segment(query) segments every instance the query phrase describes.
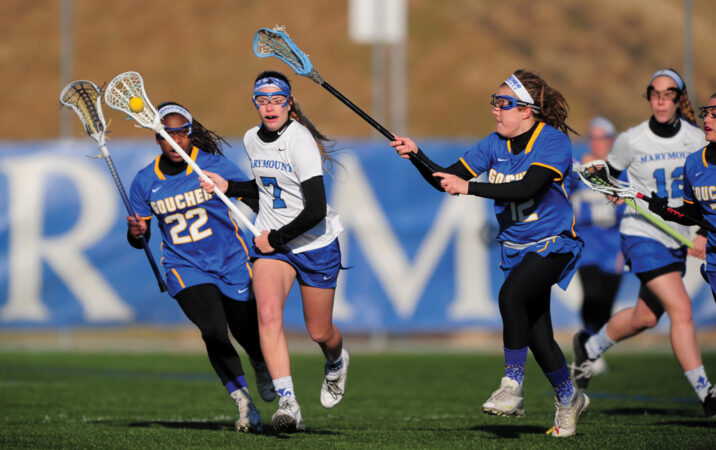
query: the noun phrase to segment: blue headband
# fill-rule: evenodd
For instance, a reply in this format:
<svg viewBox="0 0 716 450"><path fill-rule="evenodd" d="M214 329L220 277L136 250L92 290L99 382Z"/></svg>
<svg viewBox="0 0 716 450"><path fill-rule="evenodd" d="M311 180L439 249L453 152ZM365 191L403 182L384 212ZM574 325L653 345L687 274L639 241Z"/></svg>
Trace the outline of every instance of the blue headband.
<svg viewBox="0 0 716 450"><path fill-rule="evenodd" d="M665 76L671 78L678 86L679 90L683 90L685 86L683 79L673 70L669 69L663 69L657 71L653 74L651 78L650 83L656 78L660 76Z"/></svg>
<svg viewBox="0 0 716 450"><path fill-rule="evenodd" d="M254 87L254 91L257 91L262 88L268 86L272 85L278 88L282 91L285 92L287 97L291 95L291 89L288 83L278 78L272 77L265 77L267 78L262 78L256 81Z"/></svg>

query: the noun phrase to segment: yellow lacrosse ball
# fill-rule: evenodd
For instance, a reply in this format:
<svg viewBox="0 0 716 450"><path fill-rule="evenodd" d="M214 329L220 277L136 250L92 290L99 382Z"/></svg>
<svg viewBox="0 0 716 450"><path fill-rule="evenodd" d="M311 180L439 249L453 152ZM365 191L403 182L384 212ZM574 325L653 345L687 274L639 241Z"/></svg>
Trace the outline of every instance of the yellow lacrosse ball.
<svg viewBox="0 0 716 450"><path fill-rule="evenodd" d="M130 110L136 113L137 113L141 112L144 108L144 102L142 98L138 97L132 97L129 101L129 106Z"/></svg>

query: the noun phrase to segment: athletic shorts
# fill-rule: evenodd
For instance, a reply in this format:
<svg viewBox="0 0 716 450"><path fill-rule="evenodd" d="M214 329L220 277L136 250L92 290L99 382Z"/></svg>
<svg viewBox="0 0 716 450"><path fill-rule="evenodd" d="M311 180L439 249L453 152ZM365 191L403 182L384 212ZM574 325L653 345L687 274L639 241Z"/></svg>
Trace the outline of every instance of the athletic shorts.
<svg viewBox="0 0 716 450"><path fill-rule="evenodd" d="M298 284L318 288L331 289L336 287L338 275L341 268L341 253L338 239L334 239L330 244L320 248L299 253L277 251L271 254L263 254L259 252L257 248L253 245L252 252L252 261L259 259L272 259L284 261L292 266L297 271Z"/></svg>
<svg viewBox="0 0 716 450"><path fill-rule="evenodd" d="M627 235L622 235L621 239L622 251L625 256L626 264L631 268L631 272L637 274L652 271L670 265L683 265L682 273L685 269L685 262L687 254L687 250L685 246L672 249L653 239L644 237Z"/></svg>
<svg viewBox="0 0 716 450"><path fill-rule="evenodd" d="M249 300L251 283L251 273L248 261L245 268L232 271L230 275L226 275L222 276L217 274L208 273L194 267L178 266L167 268L166 273L167 285L169 293L172 297L185 288L201 284L211 284L216 286L225 296L238 301L245 301Z"/></svg>
<svg viewBox="0 0 716 450"><path fill-rule="evenodd" d="M509 275L510 271L519 264L528 253L535 253L544 257L550 254L557 253L561 254L570 253L573 255L571 261L565 268L559 278L558 284L562 289L566 289L577 269L577 264L581 255L584 245L583 241L579 238L573 238L561 236L557 236L547 241L535 243L525 248L519 249L510 248L501 244L501 259L500 266L506 279Z"/></svg>

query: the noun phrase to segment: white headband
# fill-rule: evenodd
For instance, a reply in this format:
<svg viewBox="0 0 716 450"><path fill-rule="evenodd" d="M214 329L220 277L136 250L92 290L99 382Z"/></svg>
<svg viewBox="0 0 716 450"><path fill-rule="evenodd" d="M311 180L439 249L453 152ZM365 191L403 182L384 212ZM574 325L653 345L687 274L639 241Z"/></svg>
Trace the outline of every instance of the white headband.
<svg viewBox="0 0 716 450"><path fill-rule="evenodd" d="M534 100L520 81L513 73L505 82L515 93L518 99L524 102L529 104L534 105Z"/></svg>
<svg viewBox="0 0 716 450"><path fill-rule="evenodd" d="M193 119L190 113L184 108L178 105L171 104L161 107L158 112L161 119L170 114L175 113L180 115L187 119L189 124L192 124Z"/></svg>

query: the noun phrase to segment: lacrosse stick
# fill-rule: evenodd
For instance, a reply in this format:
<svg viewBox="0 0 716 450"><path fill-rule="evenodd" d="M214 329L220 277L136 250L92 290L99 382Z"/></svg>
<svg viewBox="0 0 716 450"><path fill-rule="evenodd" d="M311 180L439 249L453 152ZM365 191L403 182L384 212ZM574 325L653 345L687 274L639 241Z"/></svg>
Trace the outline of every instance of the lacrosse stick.
<svg viewBox="0 0 716 450"><path fill-rule="evenodd" d="M257 57L276 57L288 65L299 75L307 77L323 87L372 126L390 141L395 140L395 136L383 126L353 103L325 80L312 65L307 55L298 48L284 31L282 27L271 29L263 28L257 31L254 38L254 52ZM418 163L432 173L438 172L438 168L433 166L427 159L411 152L409 156L411 160Z"/></svg>
<svg viewBox="0 0 716 450"><path fill-rule="evenodd" d="M134 213L105 143L105 136L106 126L101 107L101 96L100 89L90 81L80 80L69 83L62 91L60 97L61 104L72 109L76 112L85 128L87 134L97 142L101 154L99 157L105 160L129 215L135 217ZM149 247L146 239L143 235L141 239L143 248L156 278L161 292L165 292L167 288Z"/></svg>
<svg viewBox="0 0 716 450"><path fill-rule="evenodd" d="M635 203L633 198L639 198L651 204L652 198L639 192L627 183L612 177L609 173L605 162L600 160L596 160L575 169L582 180L589 188L607 195L624 198L626 203L651 222L663 231L689 247L693 249L693 243L688 239L667 225L664 221L645 210ZM670 207L666 207L667 213L679 218L684 218L703 228L716 232L716 229L705 221L696 219L688 216Z"/></svg>
<svg viewBox="0 0 716 450"><path fill-rule="evenodd" d="M144 87L143 80L139 73L131 71L116 76L107 86L104 97L105 103L114 109L125 113L134 119L143 127L151 129L163 137L192 169L205 181L214 184L211 180L191 158L186 153L165 130L158 113L147 97ZM230 210L251 232L255 236L260 236L259 232L253 224L218 188L213 191ZM143 107L141 111L135 112L129 107L130 100L137 97L143 100Z"/></svg>

